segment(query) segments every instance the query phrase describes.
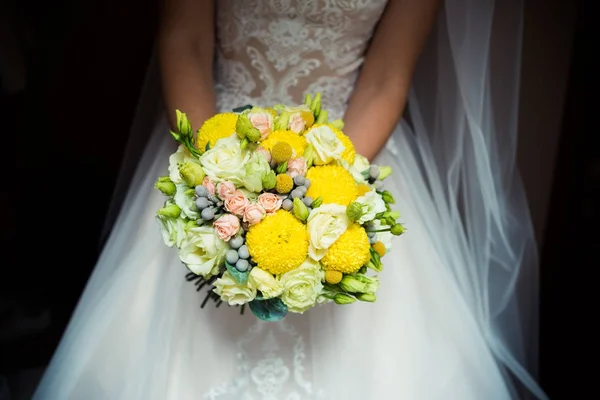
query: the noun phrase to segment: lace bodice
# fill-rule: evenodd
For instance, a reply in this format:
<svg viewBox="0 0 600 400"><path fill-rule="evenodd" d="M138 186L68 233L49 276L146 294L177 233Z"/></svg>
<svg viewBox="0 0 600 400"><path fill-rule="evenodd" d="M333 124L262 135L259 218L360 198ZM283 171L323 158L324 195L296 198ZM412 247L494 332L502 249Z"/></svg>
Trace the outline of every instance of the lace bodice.
<svg viewBox="0 0 600 400"><path fill-rule="evenodd" d="M335 119L342 117L375 25L381 16L387 0L218 0L217 5L217 30L218 46L215 76L218 106L221 111L248 104L265 105L280 103L296 104L302 102L305 93L321 92L324 98L324 105Z"/></svg>

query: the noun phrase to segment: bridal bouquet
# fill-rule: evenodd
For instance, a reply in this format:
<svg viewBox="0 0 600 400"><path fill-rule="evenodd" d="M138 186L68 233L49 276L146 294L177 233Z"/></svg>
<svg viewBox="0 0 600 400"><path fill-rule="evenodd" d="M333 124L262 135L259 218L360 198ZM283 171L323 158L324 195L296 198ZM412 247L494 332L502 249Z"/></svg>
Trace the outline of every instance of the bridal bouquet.
<svg viewBox="0 0 600 400"><path fill-rule="evenodd" d="M357 301L374 302L379 285L378 273L382 270L381 259L390 248L392 235L401 235L405 229L397 221L400 214L390 209L395 199L384 189L383 180L391 174L391 168L369 164L367 159L357 154L351 141L342 131L344 123L340 120L329 122L327 110L321 110L321 98L318 93L314 98L308 94L304 105L296 107L277 105L271 108L245 107L234 112L217 114L205 122L195 135L185 114L177 111L177 132L170 132L180 146L169 158L169 175L158 178L155 187L168 198L157 214L165 244L177 247L180 259L203 285L208 285L215 300L237 306L246 304L259 319L279 320L289 312L302 313L320 303L348 304Z"/></svg>

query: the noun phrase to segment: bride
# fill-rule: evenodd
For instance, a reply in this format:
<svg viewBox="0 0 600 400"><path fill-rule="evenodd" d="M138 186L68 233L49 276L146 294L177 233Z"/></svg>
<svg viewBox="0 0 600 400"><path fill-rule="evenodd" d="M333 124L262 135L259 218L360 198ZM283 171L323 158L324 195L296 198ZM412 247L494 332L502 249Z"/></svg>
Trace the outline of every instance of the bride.
<svg viewBox="0 0 600 400"><path fill-rule="evenodd" d="M157 48L166 113L161 112L153 133L133 127L130 156L138 148L145 148L109 239L62 340L35 394L35 399L175 399L345 399L474 400L547 398L534 380L536 319L536 260L530 220L514 161L520 55L521 13L519 2L449 0L442 4L435 0L223 0L215 2L196 0L166 0ZM184 278L186 271L175 250L164 246L154 216L164 198L152 185L165 171L175 144L168 132L177 108L187 113L196 128L214 113L249 104L301 103L305 93L321 92L332 119L344 117L346 130L360 153L394 169L392 190L407 229L388 255L377 302L340 306L324 305L276 323L259 321L250 313L241 316L236 308L199 307L202 298ZM154 120L149 113L157 97L151 93L156 81L150 73L135 126Z"/></svg>

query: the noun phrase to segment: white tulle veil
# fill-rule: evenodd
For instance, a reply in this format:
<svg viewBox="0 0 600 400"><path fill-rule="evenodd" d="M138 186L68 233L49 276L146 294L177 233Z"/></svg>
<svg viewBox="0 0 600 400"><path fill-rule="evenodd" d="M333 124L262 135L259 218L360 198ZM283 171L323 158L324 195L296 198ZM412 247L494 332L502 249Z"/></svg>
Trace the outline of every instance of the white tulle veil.
<svg viewBox="0 0 600 400"><path fill-rule="evenodd" d="M434 244L447 259L448 266L489 345L513 386L514 397L546 397L536 384L538 299L537 252L527 204L515 161L517 135L523 13L522 0L447 0L442 8L436 25L416 70L406 112L387 147L390 154L398 154L398 148L410 147L411 151L396 159L397 167L414 171L406 183L421 205L419 218L433 238L446 238ZM117 184L115 199L108 218L107 229L115 221L137 164L160 110L160 82L154 56L149 70L127 149L122 173ZM92 282L115 271L96 271L84 295L91 299L97 297L94 290L105 290L105 286ZM82 323L91 300L80 304L74 318ZM54 358L61 359L62 345Z"/></svg>
<svg viewBox="0 0 600 400"><path fill-rule="evenodd" d="M523 30L523 6L521 0L448 0L445 4L430 41L420 60L409 97L407 116L394 136L390 151L396 146L411 146L414 160L398 160L399 165L409 168L419 165L422 174L409 176L423 178L409 183L413 192L430 194L418 198L424 202L422 210L437 209L437 215L426 214L420 215L430 231L443 230L451 240L439 241L444 254L455 255L448 264L461 288L464 297L475 314L495 355L518 384L515 390L528 389L537 397L546 397L531 377L537 372L538 273L537 249L529 212L516 162L522 34Z"/></svg>

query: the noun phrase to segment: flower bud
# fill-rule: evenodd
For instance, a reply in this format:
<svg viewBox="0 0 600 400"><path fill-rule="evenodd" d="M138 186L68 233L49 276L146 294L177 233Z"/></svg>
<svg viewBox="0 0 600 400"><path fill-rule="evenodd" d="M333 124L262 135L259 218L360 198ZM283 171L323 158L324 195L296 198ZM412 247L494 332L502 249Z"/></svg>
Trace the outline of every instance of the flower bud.
<svg viewBox="0 0 600 400"><path fill-rule="evenodd" d="M273 189L276 185L276 175L274 171L271 170L265 174L262 179L262 183L263 187L265 190L269 190Z"/></svg>
<svg viewBox="0 0 600 400"><path fill-rule="evenodd" d="M248 112L244 112L239 115L237 120L235 129L237 134L240 139L242 139L246 138L247 134L250 129L254 128L248 117Z"/></svg>
<svg viewBox="0 0 600 400"><path fill-rule="evenodd" d="M376 300L376 296L375 294L367 293L361 293L363 294L358 294L356 297L358 300L366 302L375 302Z"/></svg>
<svg viewBox="0 0 600 400"><path fill-rule="evenodd" d="M312 208L316 208L322 205L323 201L323 197L322 196L318 196L312 203L311 206Z"/></svg>
<svg viewBox="0 0 600 400"><path fill-rule="evenodd" d="M344 122L340 119L338 119L331 122L330 123L331 126L339 130L343 130L344 126Z"/></svg>
<svg viewBox="0 0 600 400"><path fill-rule="evenodd" d="M310 107L311 111L315 117L317 119L321 111L321 93L317 93L313 99L312 100Z"/></svg>
<svg viewBox="0 0 600 400"><path fill-rule="evenodd" d="M385 190L382 195L382 199L383 199L385 203L391 204L395 204L395 200L389 191Z"/></svg>
<svg viewBox="0 0 600 400"><path fill-rule="evenodd" d="M186 114L178 110L176 110L176 117L178 133L182 136L190 136L193 134L191 124Z"/></svg>
<svg viewBox="0 0 600 400"><path fill-rule="evenodd" d="M356 300L355 298L349 295L342 293L337 293L333 299L335 303L341 305L354 303Z"/></svg>
<svg viewBox="0 0 600 400"><path fill-rule="evenodd" d="M383 180L387 178L392 172L392 168L389 166L380 166L379 168L380 172L378 178L379 180Z"/></svg>
<svg viewBox="0 0 600 400"><path fill-rule="evenodd" d="M312 98L311 94L307 93L305 96L305 99L304 104L310 107L312 103Z"/></svg>
<svg viewBox="0 0 600 400"><path fill-rule="evenodd" d="M290 112L288 111L282 111L280 115L276 118L274 125L274 129L277 130L287 130L288 128L290 117Z"/></svg>
<svg viewBox="0 0 600 400"><path fill-rule="evenodd" d="M168 176L166 177L160 177L155 184L155 188L159 190L164 194L168 196L172 196L174 195L176 191L176 187L174 183L170 180Z"/></svg>
<svg viewBox="0 0 600 400"><path fill-rule="evenodd" d="M203 180L205 176L205 173L200 164L193 162L185 162L179 167L179 171L182 178L185 182L187 186L194 187L202 184Z"/></svg>
<svg viewBox="0 0 600 400"><path fill-rule="evenodd" d="M392 226L390 232L393 234L391 235L399 236L403 234L405 230L403 226L400 224L396 224Z"/></svg>
<svg viewBox="0 0 600 400"><path fill-rule="evenodd" d="M169 204L162 208L157 211L157 214L163 216L173 218L177 218L179 217L181 213L181 209L175 204Z"/></svg>
<svg viewBox="0 0 600 400"><path fill-rule="evenodd" d="M351 293L365 293L374 294L378 290L379 286L379 282L378 278L374 277L368 277L364 275L360 275L345 275L342 279L339 285L345 291Z"/></svg>
<svg viewBox="0 0 600 400"><path fill-rule="evenodd" d="M260 132L257 128L253 127L249 129L246 134L246 138L251 142L257 142L259 141L261 137L261 133Z"/></svg>
<svg viewBox="0 0 600 400"><path fill-rule="evenodd" d="M302 221L306 221L309 215L309 213L308 209L304 203L298 198L294 198L293 203L293 213L295 217Z"/></svg>
<svg viewBox="0 0 600 400"><path fill-rule="evenodd" d="M328 122L328 111L326 110L322 110L319 114L317 120L316 118L315 124L327 124Z"/></svg>
<svg viewBox="0 0 600 400"><path fill-rule="evenodd" d="M363 205L357 202L353 202L347 206L346 210L346 214L351 221L358 221L363 215Z"/></svg>

